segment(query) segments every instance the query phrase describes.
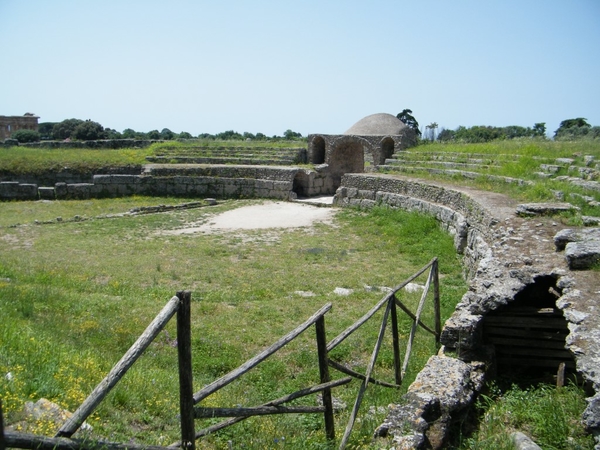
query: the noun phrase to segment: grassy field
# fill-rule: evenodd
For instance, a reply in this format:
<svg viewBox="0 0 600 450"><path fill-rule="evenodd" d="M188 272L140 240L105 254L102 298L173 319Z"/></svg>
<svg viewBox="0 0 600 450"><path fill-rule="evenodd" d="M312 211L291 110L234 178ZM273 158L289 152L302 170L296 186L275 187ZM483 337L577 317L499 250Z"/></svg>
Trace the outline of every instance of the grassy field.
<svg viewBox="0 0 600 450"><path fill-rule="evenodd" d="M586 189L556 177L565 176L577 177L579 168L585 168L584 156L588 155L595 158L592 167L600 163L600 141L563 141L533 140L518 140L496 141L481 144L439 143L430 143L409 149L410 154L402 156L403 165L416 167L408 173L425 179L446 180L484 190L503 193L524 202L557 201L563 199L581 208L581 215L600 216L600 206L590 206L585 197L590 197L600 203L600 191ZM478 173L478 177L471 179L452 173L429 173L426 168L442 168L439 163L472 163L474 159L480 161L481 167L467 167L462 170ZM557 158L573 158L573 171L564 165L550 177L544 178L539 176L542 164L556 165ZM525 181L531 184L508 183L492 177L505 177ZM598 181L598 168L591 180ZM578 224L576 218L573 224Z"/></svg>
<svg viewBox="0 0 600 450"><path fill-rule="evenodd" d="M440 258L443 319L447 318L466 289L461 267L450 237L441 231L433 219L386 209L369 211L339 210L333 225L318 224L314 229L278 230L223 234L173 235L170 231L209 220L210 215L253 202L228 200L217 206L166 213L106 219L95 218L98 214L125 212L134 206L178 203L187 199L131 198L126 199L59 202L0 203L0 314L4 320L0 332L0 389L7 423L18 423L23 402L46 398L72 411L112 367L177 290L192 290L193 350L195 390L232 369L294 328L327 302L333 302L333 310L325 316L328 340L350 325L383 296L378 287L396 285L436 256ZM93 436L115 441L168 444L178 440L178 399L174 324L170 324L88 422L94 427ZM202 402L208 406L256 405L318 382L314 331L310 330L246 376ZM249 420L199 442L199 448L225 448L229 440L244 448L324 448L323 416L293 415ZM361 419L352 436L352 448L370 447L372 429L383 419L385 412L369 412L369 406L385 406L400 397L399 391L371 386L361 410ZM332 352L332 356L364 372L377 335L381 314ZM408 384L436 348L432 338L420 333L407 378ZM337 432L342 434L359 385L355 382L334 391L334 396L347 403L348 408L336 415ZM392 356L388 338L374 375L392 382ZM39 422L30 431L52 435L51 424ZM347 298L332 294L336 286L355 290ZM405 343L410 323L403 318L400 329ZM404 301L414 305L420 294L406 294ZM35 223L60 216L64 221L40 225ZM296 403L314 405L314 396ZM300 291L315 293L312 297L301 296ZM197 429L213 421L198 421ZM425 320L432 321L431 306ZM79 215L80 221L66 220Z"/></svg>
<svg viewBox="0 0 600 450"><path fill-rule="evenodd" d="M277 231L230 234L176 236L165 232L206 221L209 215L253 202L227 201L216 207L111 219L100 218L139 206L179 203L197 199L131 198L109 200L0 203L0 393L8 422L17 423L23 402L45 397L72 411L110 369L176 291L188 288L193 294L194 373L196 389L233 368L299 324L325 303L333 302L333 309L326 317L329 340L361 315L383 295L367 286L393 286L437 255L442 273L443 319L447 318L466 288L450 238L439 231L431 219L379 209L370 212L340 211L333 226L319 225L313 230ZM492 166L475 179L417 171L418 177L441 179L509 195L523 201L556 201L558 191L586 215L600 216L600 208L580 196L600 199L600 194L553 178L573 174L563 167L552 179L536 176L540 164L551 164L558 158L573 158L581 168L585 154L600 160L599 142L559 142L527 140L472 144L426 144L410 150L417 160L440 158L465 162L476 156ZM173 324L169 326L89 421L94 427L93 437L165 445L177 440L177 381ZM462 439L460 448L509 448L507 434L498 435L499 428L523 427L551 448L585 448L589 442L573 419L583 411L583 391L572 386L557 394L543 387L527 389L511 388L481 400L482 426L476 435ZM318 378L313 332L308 333L239 381L203 402L211 406L254 405L314 383ZM199 448L226 448L229 440L243 448L326 448L321 416L289 416L247 420L229 430L201 441ZM145 164L145 158L168 149L169 143L142 149L112 150L35 150L23 148L0 149L0 171L29 175L63 167L86 171L101 167ZM333 356L363 371L372 348L378 325L375 321L335 351ZM385 414L363 407L350 448L370 448L372 430ZM422 335L404 388L435 349L434 342ZM357 384L337 389L333 394L349 405L336 416L337 433L342 432L357 389ZM377 387L368 390L365 405L387 405L402 394ZM376 369L376 377L391 380L391 355L387 344ZM528 187L488 179L487 174L533 181ZM531 415L519 413L519 422L507 424L519 410L528 410L530 397L542 405ZM355 289L350 298L332 295L335 286ZM48 423L36 423L31 431L51 435L53 431ZM245 142L210 142L206 146L246 146ZM302 297L300 291L314 292L314 297ZM575 224L581 223L577 216L566 219ZM401 323L406 337L408 322Z"/></svg>

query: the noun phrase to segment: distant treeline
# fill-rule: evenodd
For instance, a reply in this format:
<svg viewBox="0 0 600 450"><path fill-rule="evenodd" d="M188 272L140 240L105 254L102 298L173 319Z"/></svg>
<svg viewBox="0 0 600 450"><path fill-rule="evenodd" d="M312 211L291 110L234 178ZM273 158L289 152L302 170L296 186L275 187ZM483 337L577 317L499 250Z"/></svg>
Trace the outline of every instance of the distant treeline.
<svg viewBox="0 0 600 450"><path fill-rule="evenodd" d="M257 140L261 141L280 140L295 140L302 139L302 134L289 129L284 132L282 137L275 135L270 137L260 132L255 134L247 132L241 133L231 130L215 134L203 133L197 136L185 131L176 133L164 127L161 131L153 130L145 133L128 128L122 132L109 128L105 128L99 123L91 120L67 119L61 122L43 122L39 124L37 131L31 130L19 130L13 133L11 137L21 143L30 142L36 142L42 140L76 140L87 141L107 139L167 140L201 138L199 139L232 140Z"/></svg>
<svg viewBox="0 0 600 450"><path fill-rule="evenodd" d="M500 127L490 126L478 126L468 127L460 126L454 130L441 128L441 131L437 135L437 140L441 142L446 142L450 141L470 143L479 143L500 140L520 138L546 138L546 128L545 123L536 123L533 127L511 126ZM554 134L554 140L560 140L600 139L600 126L592 126L583 118L563 120ZM432 140L436 139L435 130L429 126L424 139Z"/></svg>

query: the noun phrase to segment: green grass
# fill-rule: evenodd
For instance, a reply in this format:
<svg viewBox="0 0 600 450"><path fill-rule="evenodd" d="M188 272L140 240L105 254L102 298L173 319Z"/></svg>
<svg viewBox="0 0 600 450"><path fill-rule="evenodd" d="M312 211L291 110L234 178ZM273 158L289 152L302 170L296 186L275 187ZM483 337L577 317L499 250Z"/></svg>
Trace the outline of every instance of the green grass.
<svg viewBox="0 0 600 450"><path fill-rule="evenodd" d="M41 149L22 147L10 147L8 148L0 148L0 174L5 173L13 175L38 175L50 171L59 171L67 168L73 171L89 172L100 168L144 164L146 156L151 155L151 150L145 149Z"/></svg>
<svg viewBox="0 0 600 450"><path fill-rule="evenodd" d="M44 397L73 411L125 352L175 292L184 289L192 290L193 360L195 390L241 364L294 328L327 302L333 302L333 310L325 316L328 341L361 316L384 295L379 290L364 288L396 285L437 255L440 261L443 319L449 317L466 288L459 260L454 251L451 237L442 232L432 218L381 208L371 211L339 210L333 226L321 224L312 229L258 231L207 235L174 235L167 232L209 220L210 215L257 201L225 201L214 207L96 220L95 215L128 211L133 206L175 202L175 200L136 197L128 199L61 202L12 202L0 204L0 314L4 320L0 332L0 389L7 423L17 422L23 402ZM93 436L114 441L167 444L178 440L178 396L174 323L170 324L91 417ZM203 401L206 406L256 405L319 381L314 332L312 328L241 379ZM228 440L248 448L327 448L321 416L290 415L249 419L227 430L199 441L199 448L225 448ZM369 405L385 406L397 400L437 346L432 337L419 332L403 390L369 387L351 443L352 448L370 448L372 430L383 420L384 413L367 414ZM332 356L360 371L366 370L381 318L381 312L332 352ZM334 396L346 402L349 408L336 415L337 434L342 435L359 383L334 390ZM393 381L392 356L388 335L373 376ZM36 224L34 220L85 215L88 220ZM353 288L354 293L344 298L333 294L335 287ZM34 432L52 434L50 423L35 423ZM400 319L401 341L406 342L410 321ZM414 308L419 294L406 294L402 299ZM295 403L314 405L314 396ZM297 291L313 291L314 297L302 297ZM431 323L432 313L430 305L424 319ZM214 421L207 420L196 423L198 429ZM344 376L332 370L334 378Z"/></svg>
<svg viewBox="0 0 600 450"><path fill-rule="evenodd" d="M260 147L278 149L306 147L305 141L241 141L203 140L195 140L186 142L171 141L156 143L146 148L110 149L69 149L65 148L51 149L44 149L21 147L0 148L0 176L4 173L14 175L37 175L49 171L59 171L65 168L75 171L89 172L100 168L133 165L141 165L147 163L146 157L170 151L184 151L198 147L209 149L240 147Z"/></svg>
<svg viewBox="0 0 600 450"><path fill-rule="evenodd" d="M580 420L581 412L585 407L585 399L581 388L573 384L559 389L553 386L544 384L525 388L513 385L503 390L493 383L489 396L481 396L477 406L481 412L480 427L474 435L464 439L459 448L463 449L492 450L511 450L515 448L511 438L513 432L520 431L532 438L541 448L551 450L580 450L593 448L594 444L592 436L585 433Z"/></svg>
<svg viewBox="0 0 600 450"><path fill-rule="evenodd" d="M403 157L410 166L410 161L422 161L433 162L435 156L441 161L467 162L468 158L482 159L482 164L492 164L498 167L482 168L467 168L463 170L481 173L477 179L468 179L458 175L438 173L432 174L424 170L418 170L413 173L421 178L436 180L445 180L458 185L469 186L484 190L503 193L522 202L546 202L557 201L556 192L562 192L565 200L581 208L581 215L600 216L600 206L590 206L581 196L589 196L600 202L600 192L586 189L552 178L541 178L535 173L540 171L540 164L555 164L556 158L573 158L575 166L584 167L584 156L589 155L596 157L593 165L600 163L600 141L576 141L572 142L562 141L532 140L528 139L499 141L477 144L431 143L408 149L411 153ZM506 177L533 182L532 185L511 184L504 181L491 179L487 175ZM575 175L563 167L556 175ZM575 225L581 224L579 217L572 217L568 220Z"/></svg>

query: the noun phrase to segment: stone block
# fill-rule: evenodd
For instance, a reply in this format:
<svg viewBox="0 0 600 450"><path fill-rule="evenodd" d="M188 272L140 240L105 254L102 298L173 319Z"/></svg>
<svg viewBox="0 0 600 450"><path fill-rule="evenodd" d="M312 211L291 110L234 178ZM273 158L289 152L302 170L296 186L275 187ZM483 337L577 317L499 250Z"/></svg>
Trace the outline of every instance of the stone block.
<svg viewBox="0 0 600 450"><path fill-rule="evenodd" d="M38 192L40 199L49 200L54 200L55 198L55 188L53 187L38 187Z"/></svg>
<svg viewBox="0 0 600 450"><path fill-rule="evenodd" d="M600 241L584 241L580 242L571 242L566 245L565 250L565 257L570 269L579 270L584 270L592 268L596 264L600 263Z"/></svg>
<svg viewBox="0 0 600 450"><path fill-rule="evenodd" d="M66 184L67 190L67 197L74 199L88 199L91 197L92 189L94 185L90 183L77 183L73 184Z"/></svg>
<svg viewBox="0 0 600 450"><path fill-rule="evenodd" d="M0 198L5 199L14 199L18 198L19 192L19 182L14 182L8 181L10 182L0 182Z"/></svg>
<svg viewBox="0 0 600 450"><path fill-rule="evenodd" d="M68 192L67 183L61 182L55 184L55 196L57 199L62 198L66 198L68 194Z"/></svg>

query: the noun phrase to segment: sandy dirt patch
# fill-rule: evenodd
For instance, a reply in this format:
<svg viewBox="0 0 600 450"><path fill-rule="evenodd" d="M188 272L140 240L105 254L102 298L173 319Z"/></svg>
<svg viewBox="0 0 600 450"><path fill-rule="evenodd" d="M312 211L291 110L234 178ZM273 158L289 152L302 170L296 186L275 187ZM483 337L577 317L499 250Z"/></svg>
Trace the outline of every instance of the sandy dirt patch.
<svg viewBox="0 0 600 450"><path fill-rule="evenodd" d="M178 235L200 233L208 233L239 230L251 230L281 228L296 228L309 227L318 222L322 223L331 224L336 211L331 208L321 207L291 202L267 202L260 204L241 207L211 217L203 224L170 231L166 234Z"/></svg>

